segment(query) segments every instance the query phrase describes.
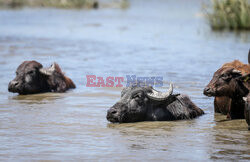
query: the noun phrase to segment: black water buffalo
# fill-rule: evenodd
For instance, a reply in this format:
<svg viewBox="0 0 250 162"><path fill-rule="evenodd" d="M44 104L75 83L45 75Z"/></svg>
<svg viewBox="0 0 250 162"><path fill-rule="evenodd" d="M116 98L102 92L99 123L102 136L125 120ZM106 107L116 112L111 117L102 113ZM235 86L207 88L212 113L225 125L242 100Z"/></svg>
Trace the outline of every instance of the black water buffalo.
<svg viewBox="0 0 250 162"><path fill-rule="evenodd" d="M243 97L247 95L249 91L249 80L250 82L248 75L250 72L250 66L246 64L244 64L236 60L237 61L234 61L235 65L236 63L239 65L235 66L223 66L218 70L215 72L213 77L209 84L208 84L204 90L204 95L209 96L214 96L218 97L225 96L231 99L231 103L229 105L226 110L228 119L239 119L244 118L244 105L245 103L242 98ZM229 103L224 103L227 104Z"/></svg>
<svg viewBox="0 0 250 162"><path fill-rule="evenodd" d="M187 119L191 119L204 114L203 110L199 108L190 100L188 96L184 95L172 95L173 88L171 84L168 92L164 93L159 92L155 90L151 87L140 87L134 86L124 88L121 93L121 99L112 107L107 111L107 120L114 123L123 123L145 121L165 121Z"/></svg>
<svg viewBox="0 0 250 162"><path fill-rule="evenodd" d="M243 98L245 102L245 118L248 125L248 130L250 130L250 95L249 93L247 97L243 97Z"/></svg>
<svg viewBox="0 0 250 162"><path fill-rule="evenodd" d="M50 68L43 68L43 66L39 63L35 61L25 61L17 68L16 72L16 76L15 79L10 82L8 87L8 91L21 94L32 94L46 92L64 92L69 89L71 88L75 88L75 85L72 80L64 75L61 70L58 64L57 63L53 63Z"/></svg>

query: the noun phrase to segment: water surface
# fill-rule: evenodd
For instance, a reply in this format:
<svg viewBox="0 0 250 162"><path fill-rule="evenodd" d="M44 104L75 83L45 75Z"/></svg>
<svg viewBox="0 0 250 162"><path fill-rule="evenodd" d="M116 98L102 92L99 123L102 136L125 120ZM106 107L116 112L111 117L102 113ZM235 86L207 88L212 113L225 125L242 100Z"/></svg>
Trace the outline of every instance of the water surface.
<svg viewBox="0 0 250 162"><path fill-rule="evenodd" d="M214 71L224 63L236 59L247 63L247 53L250 46L250 34L246 32L237 33L225 32L212 32L201 14L201 2L197 0L186 1L182 0L173 0L169 1L157 0L144 1L139 0L131 2L131 8L126 10L112 9L88 10L27 9L17 10L0 10L0 17L0 144L0 160L98 160L147 161L186 160L200 161L215 160L250 160L250 133L244 120L224 121L225 116L213 113L213 99L202 95L203 89L212 77ZM164 87L156 88L163 91L167 89L170 81L175 85L174 92L188 94L194 102L206 112L204 116L191 120L168 122L144 122L124 124L111 124L106 119L106 110L119 100L121 88L86 88L86 76L90 74L100 76L119 76L126 77L126 75L149 76L162 76L164 80ZM62 94L54 93L21 96L7 92L8 82L14 78L16 68L23 60L37 60L45 66L49 66L56 61L67 75L75 82L77 88Z"/></svg>

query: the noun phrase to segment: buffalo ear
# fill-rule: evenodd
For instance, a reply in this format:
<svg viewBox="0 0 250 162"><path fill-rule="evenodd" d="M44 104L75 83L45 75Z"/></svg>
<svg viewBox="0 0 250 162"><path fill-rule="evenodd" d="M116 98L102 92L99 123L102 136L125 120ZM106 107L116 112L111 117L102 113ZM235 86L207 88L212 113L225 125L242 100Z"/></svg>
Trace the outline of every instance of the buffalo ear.
<svg viewBox="0 0 250 162"><path fill-rule="evenodd" d="M250 73L243 75L238 78L238 80L243 81L241 82L246 82L250 81Z"/></svg>
<svg viewBox="0 0 250 162"><path fill-rule="evenodd" d="M47 68L43 68L39 69L39 72L45 75L50 76L53 74L56 69L55 70L56 63L54 63L50 66L52 67Z"/></svg>

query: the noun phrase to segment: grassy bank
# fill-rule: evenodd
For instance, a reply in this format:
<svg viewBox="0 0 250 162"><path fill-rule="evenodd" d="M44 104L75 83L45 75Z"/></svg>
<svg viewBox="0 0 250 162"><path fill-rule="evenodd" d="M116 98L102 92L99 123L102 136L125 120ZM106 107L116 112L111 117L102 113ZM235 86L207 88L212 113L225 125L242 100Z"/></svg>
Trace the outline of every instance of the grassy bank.
<svg viewBox="0 0 250 162"><path fill-rule="evenodd" d="M212 4L205 7L206 13L206 15L210 24L211 28L215 30L227 29L234 30L250 30L250 4L249 0L212 0Z"/></svg>
<svg viewBox="0 0 250 162"><path fill-rule="evenodd" d="M100 0L0 0L0 8L12 8L31 7L45 7L64 8L98 8L100 5ZM113 6L117 8L125 8L128 6L128 2L125 0L111 0L105 3L102 3L104 7L105 6Z"/></svg>

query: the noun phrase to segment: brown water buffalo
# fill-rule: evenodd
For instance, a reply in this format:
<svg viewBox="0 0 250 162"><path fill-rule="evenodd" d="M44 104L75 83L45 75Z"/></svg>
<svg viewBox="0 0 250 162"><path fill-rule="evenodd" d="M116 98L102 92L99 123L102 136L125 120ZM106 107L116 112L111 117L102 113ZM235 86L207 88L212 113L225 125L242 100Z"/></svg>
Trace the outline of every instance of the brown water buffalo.
<svg viewBox="0 0 250 162"><path fill-rule="evenodd" d="M248 125L248 130L250 130L250 95L249 93L247 97L243 97L243 98L245 102L245 118Z"/></svg>
<svg viewBox="0 0 250 162"><path fill-rule="evenodd" d="M214 103L214 111L218 113L221 113L225 115L228 115L229 110L231 106L231 102L232 102L230 97L226 96L215 96ZM221 68L226 67L232 67L242 71L244 74L248 72L245 70L244 70L246 65L245 65L239 61L237 60L234 61L229 63L224 64ZM249 54L248 57L250 61L250 52L249 50ZM245 66L242 66L243 65Z"/></svg>
<svg viewBox="0 0 250 162"><path fill-rule="evenodd" d="M15 79L10 82L8 88L9 91L14 93L25 94L31 94L47 92L64 92L69 89L71 88L75 88L75 85L72 80L64 75L61 70L58 64L57 63L53 63L50 68L43 68L43 66L39 63L35 61L25 61L17 68L16 72L16 76Z"/></svg>
<svg viewBox="0 0 250 162"><path fill-rule="evenodd" d="M222 67L215 72L213 77L209 84L208 84L204 90L204 94L208 96L216 96L214 105L216 105L221 109L224 114L227 114L227 117L231 119L239 119L244 118L244 102L242 98L243 97L247 95L249 91L249 82L248 75L250 72L250 67L248 64L244 64L237 60L233 61L234 62L224 64ZM221 100L217 101L219 96ZM224 99L225 103L223 105L223 101ZM216 103L219 102L219 104Z"/></svg>
<svg viewBox="0 0 250 162"><path fill-rule="evenodd" d="M225 115L227 115L228 111L228 109L231 105L231 98L226 96L219 96L221 97L216 96L214 99L214 111L217 113L221 113Z"/></svg>
<svg viewBox="0 0 250 162"><path fill-rule="evenodd" d="M171 85L169 91L164 93L156 91L151 87L139 87L135 86L124 88L121 93L121 99L113 106L107 111L107 120L114 123L123 123L145 121L165 121L187 119L191 119L200 116L204 114L203 110L199 108L192 102L188 96L184 95L173 95L172 93L173 89Z"/></svg>

